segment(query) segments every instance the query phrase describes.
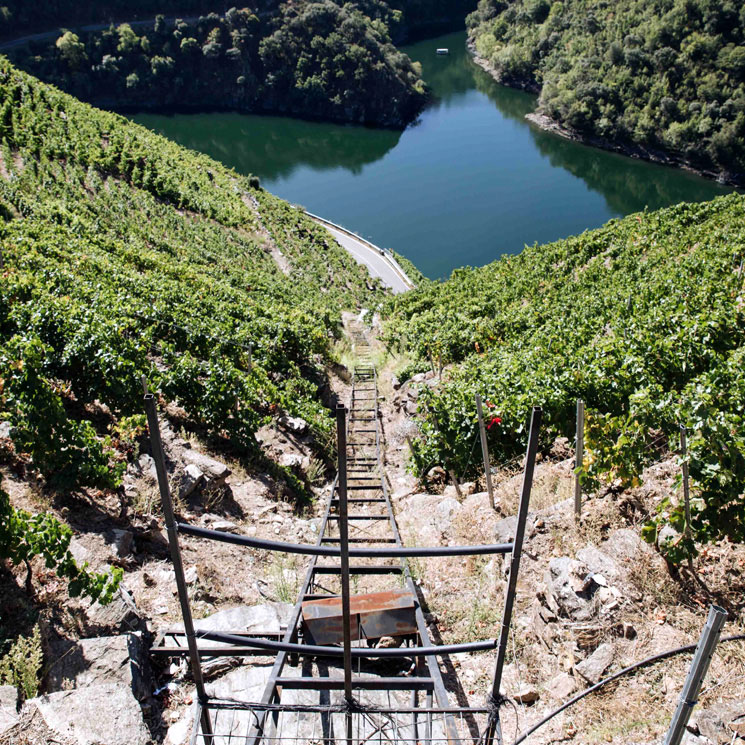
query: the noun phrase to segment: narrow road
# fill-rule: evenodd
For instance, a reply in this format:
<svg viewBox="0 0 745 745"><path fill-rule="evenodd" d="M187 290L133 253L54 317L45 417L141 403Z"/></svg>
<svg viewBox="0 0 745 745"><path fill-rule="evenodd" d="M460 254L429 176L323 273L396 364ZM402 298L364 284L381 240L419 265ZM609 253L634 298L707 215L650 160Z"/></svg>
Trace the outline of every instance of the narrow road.
<svg viewBox="0 0 745 745"><path fill-rule="evenodd" d="M343 248L360 264L366 266L371 276L380 279L383 284L391 289L394 294L399 294L412 289L414 285L394 259L377 247L354 234L313 215L310 215L315 221L324 226Z"/></svg>
<svg viewBox="0 0 745 745"><path fill-rule="evenodd" d="M47 31L28 35L4 42L0 42L0 51L6 51L23 46L30 42L41 41L55 39L60 36L62 27L60 27ZM127 23L132 27L154 26L155 18L140 20L90 24L79 26L71 27L72 31L88 33L107 29L112 25L117 26L123 23ZM198 16L182 18L187 23L193 23L198 20ZM165 23L169 25L174 25L177 18L165 18Z"/></svg>

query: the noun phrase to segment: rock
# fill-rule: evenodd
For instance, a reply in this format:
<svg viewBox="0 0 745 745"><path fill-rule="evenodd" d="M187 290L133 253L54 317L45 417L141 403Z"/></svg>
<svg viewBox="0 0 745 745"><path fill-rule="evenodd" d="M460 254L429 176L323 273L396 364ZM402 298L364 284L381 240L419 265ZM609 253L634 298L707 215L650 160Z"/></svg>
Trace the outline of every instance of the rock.
<svg viewBox="0 0 745 745"><path fill-rule="evenodd" d="M725 724L734 721L741 727L743 726L745 710L742 701L734 703L718 703L709 707L711 708L699 709L696 713L696 722L701 735L707 738L714 743L733 741L733 730Z"/></svg>
<svg viewBox="0 0 745 745"><path fill-rule="evenodd" d="M576 621L588 621L595 615L595 607L590 595L593 585L589 571L583 563L567 557L558 557L550 560L549 569L545 577L547 591L545 599L549 607L559 616L567 617Z"/></svg>
<svg viewBox="0 0 745 745"><path fill-rule="evenodd" d="M604 575L597 573L593 573L591 576L592 581L596 584L603 588L608 588L608 582Z"/></svg>
<svg viewBox="0 0 745 745"><path fill-rule="evenodd" d="M534 633L546 646L548 650L553 651L554 644L558 641L560 634L556 615L549 609L545 607L539 602L535 600L532 610L531 617Z"/></svg>
<svg viewBox="0 0 745 745"><path fill-rule="evenodd" d="M397 637L385 636L381 637L376 645L377 648L397 648L401 646L403 642L403 637Z"/></svg>
<svg viewBox="0 0 745 745"><path fill-rule="evenodd" d="M11 708L15 711L17 709L18 697L18 691L16 687L12 685L0 685L0 708Z"/></svg>
<svg viewBox="0 0 745 745"><path fill-rule="evenodd" d="M538 691L535 687L528 685L524 685L520 689L513 697L515 701L524 704L531 704L537 701L541 697Z"/></svg>
<svg viewBox="0 0 745 745"><path fill-rule="evenodd" d="M188 714L180 719L169 727L166 736L165 745L183 745L189 741L193 722L194 712L190 710Z"/></svg>
<svg viewBox="0 0 745 745"><path fill-rule="evenodd" d="M231 473L228 466L208 456L193 450L184 450L182 454L183 460L188 464L196 465L203 474L206 480L213 485L218 485L224 481Z"/></svg>
<svg viewBox="0 0 745 745"><path fill-rule="evenodd" d="M570 698L577 688L576 682L573 676L566 672L562 672L557 675L548 682L547 687L550 695L558 701L565 701Z"/></svg>
<svg viewBox="0 0 745 745"><path fill-rule="evenodd" d="M292 417L285 415L279 417L278 423L287 429L297 434L301 434L307 431L308 427L308 422L299 417Z"/></svg>
<svg viewBox="0 0 745 745"><path fill-rule="evenodd" d="M460 488L463 496L469 496L475 493L476 489L476 484L473 482L464 482L460 484Z"/></svg>
<svg viewBox="0 0 745 745"><path fill-rule="evenodd" d="M495 539L497 543L508 543L513 542L517 525L517 516L511 516L500 520L496 522L494 529Z"/></svg>
<svg viewBox="0 0 745 745"><path fill-rule="evenodd" d="M0 739L6 733L18 726L19 718L15 710L8 707L0 707Z"/></svg>
<svg viewBox="0 0 745 745"><path fill-rule="evenodd" d="M217 520L210 525L210 528L217 531L234 533L240 531L240 528L237 524L227 520Z"/></svg>
<svg viewBox="0 0 745 745"><path fill-rule="evenodd" d="M128 688L117 684L87 686L71 691L62 691L30 699L24 706L24 712L36 709L47 728L62 738L68 738L79 745L148 745L151 737L144 723L140 706Z"/></svg>
<svg viewBox="0 0 745 745"><path fill-rule="evenodd" d="M87 561L91 562L91 552L76 538L74 536L71 540L69 548L72 555L78 565L81 565Z"/></svg>
<svg viewBox="0 0 745 745"><path fill-rule="evenodd" d="M84 639L73 645L54 662L47 676L47 684L50 689L59 690L103 684L114 684L128 687L138 700L144 700L149 694L149 685L150 675L146 650L139 634L128 633L117 636L99 637Z"/></svg>
<svg viewBox="0 0 745 745"><path fill-rule="evenodd" d="M193 620L196 631L215 631L245 633L268 632L278 633L286 627L293 608L290 604L275 602L271 602L253 606L239 606L219 611L204 618ZM211 646L223 646L217 642L207 642Z"/></svg>
<svg viewBox="0 0 745 745"><path fill-rule="evenodd" d="M727 726L729 730L733 732L740 737L745 738L745 713L743 715L729 722Z"/></svg>
<svg viewBox="0 0 745 745"><path fill-rule="evenodd" d="M91 631L104 634L119 631L133 631L146 629L146 624L142 615L136 605L130 592L122 584L109 605L104 606L95 601L87 610L88 623Z"/></svg>
<svg viewBox="0 0 745 745"><path fill-rule="evenodd" d="M393 390L399 390L401 387L401 382L394 374L391 379L391 383Z"/></svg>
<svg viewBox="0 0 745 745"><path fill-rule="evenodd" d="M17 706L18 700L18 691L16 687L11 685L2 685L0 688L0 736L11 729L18 724Z"/></svg>
<svg viewBox="0 0 745 745"><path fill-rule="evenodd" d="M622 636L627 639L633 639L637 637L637 632L634 626L630 623L624 622L622 625Z"/></svg>
<svg viewBox="0 0 745 745"><path fill-rule="evenodd" d="M656 555L653 548L639 537L636 532L627 528L614 531L602 546L603 553L607 556L614 560L619 564L638 561L639 556L644 554L651 555Z"/></svg>
<svg viewBox="0 0 745 745"><path fill-rule="evenodd" d="M11 433L12 427L11 423L8 421L2 421L0 424L0 438L7 439L11 437Z"/></svg>
<svg viewBox="0 0 745 745"><path fill-rule="evenodd" d="M717 745L713 742L708 738L703 736L698 736L689 732L686 732L683 737L681 741L681 745Z"/></svg>
<svg viewBox="0 0 745 745"><path fill-rule="evenodd" d="M187 584L193 584L197 582L198 578L198 572L196 566L191 566L185 571L184 576L185 580Z"/></svg>
<svg viewBox="0 0 745 745"><path fill-rule="evenodd" d="M603 643L587 658L574 666L575 671L590 684L594 684L598 682L602 679L603 674L612 663L615 655L615 648L613 644L609 643Z"/></svg>
<svg viewBox="0 0 745 745"><path fill-rule="evenodd" d="M553 458L560 459L566 459L572 457L574 454L574 449L570 446L569 439L565 437L557 437L554 442L551 449L550 454Z"/></svg>
<svg viewBox="0 0 745 745"><path fill-rule="evenodd" d="M139 456L137 463L137 468L139 471L140 475L148 477L154 481L157 480L157 473L154 460L148 453L144 453Z"/></svg>
<svg viewBox="0 0 745 745"><path fill-rule="evenodd" d="M279 463L280 465L288 468L294 468L300 470L306 470L310 465L310 460L308 456L292 453L284 453L280 456Z"/></svg>
<svg viewBox="0 0 745 745"><path fill-rule="evenodd" d="M618 565L612 558L592 544L590 544L577 552L577 559L585 564L592 573L596 574L600 574L603 578L608 579L612 582L619 576L619 569ZM605 587L608 584L606 580ZM598 584L603 584L599 581Z"/></svg>
<svg viewBox="0 0 745 745"><path fill-rule="evenodd" d="M203 483L205 479L204 474L198 466L193 463L188 463L182 472L179 487L179 494L180 498L185 499L195 492Z"/></svg>
<svg viewBox="0 0 745 745"><path fill-rule="evenodd" d="M116 557L120 558L124 558L128 556L132 553L134 536L130 531L118 529L109 530L107 537L111 539L110 541L113 545L113 551Z"/></svg>
<svg viewBox="0 0 745 745"><path fill-rule="evenodd" d="M435 466L428 471L426 476L427 480L432 481L444 481L446 477L445 469L440 466ZM416 411L416 406L414 409L414 414Z"/></svg>

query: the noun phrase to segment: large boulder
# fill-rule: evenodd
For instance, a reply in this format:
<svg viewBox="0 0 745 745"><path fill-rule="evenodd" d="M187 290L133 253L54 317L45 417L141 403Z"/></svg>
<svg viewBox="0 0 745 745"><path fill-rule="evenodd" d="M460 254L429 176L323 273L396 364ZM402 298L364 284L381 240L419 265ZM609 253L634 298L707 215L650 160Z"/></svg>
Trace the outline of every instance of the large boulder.
<svg viewBox="0 0 745 745"><path fill-rule="evenodd" d="M293 605L277 602L272 602L253 606L240 606L222 610L203 618L194 620L194 625L197 635L202 631L232 632L241 634L262 632L277 633L285 629L289 621L293 609ZM229 645L211 641L203 641L198 644L213 647ZM175 626L183 630L183 624Z"/></svg>
<svg viewBox="0 0 745 745"><path fill-rule="evenodd" d="M36 725L45 727L49 734L41 742L69 742L78 745L148 745L151 736L144 723L140 706L128 688L119 684L104 684L83 687L75 690L59 692L41 696L27 701L23 708L21 726L26 721L37 719Z"/></svg>
<svg viewBox="0 0 745 745"><path fill-rule="evenodd" d="M146 649L139 634L129 633L117 636L97 637L81 640L72 646L53 663L47 678L48 687L55 690L69 689L102 684L116 684L128 688L140 700L144 700L149 694L149 667Z"/></svg>

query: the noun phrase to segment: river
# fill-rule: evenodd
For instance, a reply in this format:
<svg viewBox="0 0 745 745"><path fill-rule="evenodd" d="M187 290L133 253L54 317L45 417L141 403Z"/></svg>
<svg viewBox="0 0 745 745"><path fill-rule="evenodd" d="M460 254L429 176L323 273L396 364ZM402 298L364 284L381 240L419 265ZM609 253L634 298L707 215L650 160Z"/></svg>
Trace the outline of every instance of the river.
<svg viewBox="0 0 745 745"><path fill-rule="evenodd" d="M136 121L188 147L205 153L242 173L259 175L264 188L408 257L427 277L439 278L464 265L483 265L506 253L518 253L525 244L542 243L597 227L611 218L681 202L707 200L732 190L685 171L637 160L582 145L543 131L523 119L535 106L536 96L501 86L472 62L465 48L465 32L457 32L403 47L405 52L423 64L423 75L435 97L416 123L402 132L304 121L291 118L224 113L132 116ZM438 47L449 48L448 56L435 55Z"/></svg>

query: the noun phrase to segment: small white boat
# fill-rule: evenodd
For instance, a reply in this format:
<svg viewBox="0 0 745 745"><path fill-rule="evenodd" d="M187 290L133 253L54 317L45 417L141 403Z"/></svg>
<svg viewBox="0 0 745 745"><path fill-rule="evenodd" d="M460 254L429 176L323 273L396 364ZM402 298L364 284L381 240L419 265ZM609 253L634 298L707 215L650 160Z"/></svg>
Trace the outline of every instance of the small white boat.
<svg viewBox="0 0 745 745"><path fill-rule="evenodd" d="M449 49L447 48L437 48L436 50L436 54L439 55L448 55L449 53Z"/></svg>

